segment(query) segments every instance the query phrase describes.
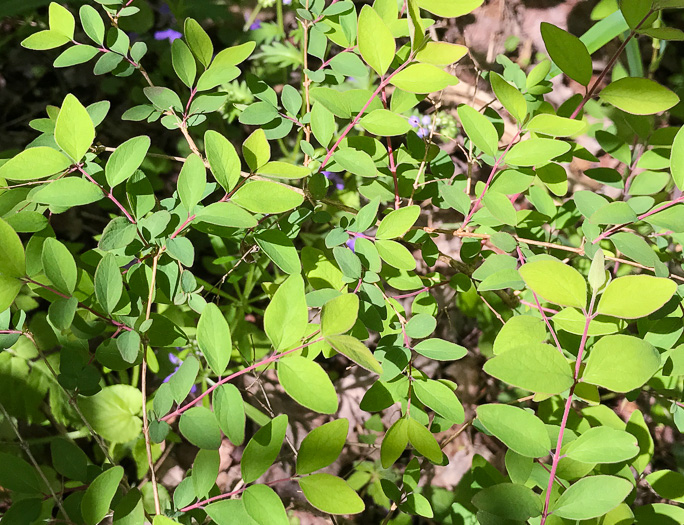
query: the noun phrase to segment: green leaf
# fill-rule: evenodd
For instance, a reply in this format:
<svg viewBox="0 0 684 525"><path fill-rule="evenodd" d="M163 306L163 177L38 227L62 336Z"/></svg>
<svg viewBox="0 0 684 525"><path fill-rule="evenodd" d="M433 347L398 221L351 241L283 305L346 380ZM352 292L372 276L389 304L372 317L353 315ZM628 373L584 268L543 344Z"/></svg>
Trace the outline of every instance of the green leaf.
<svg viewBox="0 0 684 525"><path fill-rule="evenodd" d="M430 379L413 381L414 391L419 401L436 412L441 416L450 422L457 424L464 422L464 410L455 393L444 383Z"/></svg>
<svg viewBox="0 0 684 525"><path fill-rule="evenodd" d="M380 364L367 347L360 341L352 336L344 335L336 335L327 337L325 341L338 352L344 355L349 359L365 369L378 374L382 374L382 368Z"/></svg>
<svg viewBox="0 0 684 525"><path fill-rule="evenodd" d="M246 510L242 499L232 499L219 501L210 504L205 507L206 512L217 525L232 525L239 522L242 525L258 525L249 515Z"/></svg>
<svg viewBox="0 0 684 525"><path fill-rule="evenodd" d="M74 16L64 7L52 1L49 6L49 26L50 30L59 33L72 40L74 38L75 22Z"/></svg>
<svg viewBox="0 0 684 525"><path fill-rule="evenodd" d="M542 511L542 502L539 495L535 494L531 489L522 485L510 483L501 483L485 488L476 493L472 500L473 505L482 511L501 518L506 518L505 521L514 520L521 522L525 522L529 519L540 515ZM497 520L491 523L498 523Z"/></svg>
<svg viewBox="0 0 684 525"><path fill-rule="evenodd" d="M103 44L105 36L105 26L100 15L96 9L89 5L82 5L79 11L79 17L84 30L89 37L95 42L100 45Z"/></svg>
<svg viewBox="0 0 684 525"><path fill-rule="evenodd" d="M260 525L289 525L290 521L282 501L273 489L266 485L258 484L247 488L243 494L242 498L246 511L253 520Z"/></svg>
<svg viewBox="0 0 684 525"><path fill-rule="evenodd" d="M212 89L222 84L226 84L231 82L241 75L241 70L234 66L228 66L224 67L219 65L215 60L214 62L205 72L201 74L196 86L197 91L204 91Z"/></svg>
<svg viewBox="0 0 684 525"><path fill-rule="evenodd" d="M585 129L586 125L582 120L571 119L551 114L542 114L535 115L527 124L526 129L533 132L558 137L567 137L574 136L580 133Z"/></svg>
<svg viewBox="0 0 684 525"><path fill-rule="evenodd" d="M213 397L213 406L215 414L221 429L231 442L236 446L240 446L244 442L245 434L245 426L246 420L244 404L241 394L235 385L228 383L219 386L214 392Z"/></svg>
<svg viewBox="0 0 684 525"><path fill-rule="evenodd" d="M425 339L414 346L414 350L418 353L430 359L441 361L451 361L463 358L467 353L467 349L461 346L451 342L436 338L429 339Z"/></svg>
<svg viewBox="0 0 684 525"><path fill-rule="evenodd" d="M542 138L532 138L514 145L509 151L503 159L506 164L518 166L543 166L553 159L568 152L571 147L570 143L554 139Z"/></svg>
<svg viewBox="0 0 684 525"><path fill-rule="evenodd" d="M297 480L304 495L311 505L325 513L337 515L356 514L364 511L365 505L363 501L349 484L344 480L340 478L329 474L321 473L311 475Z"/></svg>
<svg viewBox="0 0 684 525"><path fill-rule="evenodd" d="M565 391L571 387L574 381L570 366L567 361L554 346L541 343L519 346L509 349L486 362L484 366L484 371L500 380L523 389L537 393L552 394L558 394Z"/></svg>
<svg viewBox="0 0 684 525"><path fill-rule="evenodd" d="M345 97L342 97L340 92L330 88L324 87L316 87L311 89L310 93L311 99L321 104L334 114L335 116L346 119L351 117L351 109Z"/></svg>
<svg viewBox="0 0 684 525"><path fill-rule="evenodd" d="M542 319L528 315L521 315L510 318L499 332L494 342L493 348L493 352L496 356L514 348L525 345L533 345L544 342L547 338L547 333L545 324Z"/></svg>
<svg viewBox="0 0 684 525"><path fill-rule="evenodd" d="M527 115L527 104L523 95L517 88L510 84L498 73L492 72L490 75L490 81L495 95L504 107L511 115L515 119L520 123L524 121Z"/></svg>
<svg viewBox="0 0 684 525"><path fill-rule="evenodd" d="M326 467L334 462L339 456L343 449L346 439L349 427L349 421L346 419L338 419L315 428L303 439L298 451L296 465L296 473L301 476Z"/></svg>
<svg viewBox="0 0 684 525"><path fill-rule="evenodd" d="M120 269L116 261L116 256L108 252L101 260L97 267L94 278L95 284L95 295L98 301L105 311L110 314L115 310L123 292L123 281Z"/></svg>
<svg viewBox="0 0 684 525"><path fill-rule="evenodd" d="M54 238L50 238L45 239L41 256L43 268L46 274L57 290L68 295L72 294L76 286L78 273L75 261L71 253L66 246Z"/></svg>
<svg viewBox="0 0 684 525"><path fill-rule="evenodd" d="M286 162L278 161L271 161L260 167L257 171L258 174L266 176L287 179L301 179L310 175L311 171L310 169L302 166L297 166Z"/></svg>
<svg viewBox="0 0 684 525"><path fill-rule="evenodd" d="M459 0L457 3L452 0L418 0L418 5L422 8L440 17L447 18L454 18L462 16L471 12L481 6L484 0Z"/></svg>
<svg viewBox="0 0 684 525"><path fill-rule="evenodd" d="M144 160L150 146L150 138L147 136L139 136L128 140L117 147L110 157L105 167L105 175L108 183L112 188L121 183L129 179L140 166Z"/></svg>
<svg viewBox="0 0 684 525"><path fill-rule="evenodd" d="M681 503L684 503L684 477L681 473L670 470L658 470L647 475L645 479L657 494L663 498Z"/></svg>
<svg viewBox="0 0 684 525"><path fill-rule="evenodd" d="M496 129L489 119L479 112L467 105L460 105L457 110L458 115L464 130L474 145L488 155L495 156L498 149L498 135Z"/></svg>
<svg viewBox="0 0 684 525"><path fill-rule="evenodd" d="M72 39L58 32L49 30L44 30L33 34L28 37L21 42L21 46L28 49L37 50L47 50L59 47L67 43L71 42Z"/></svg>
<svg viewBox="0 0 684 525"><path fill-rule="evenodd" d="M137 388L123 384L119 384L105 387L96 394L89 397L80 397L78 401L79 406L86 419L97 433L105 439L114 443L125 443L139 437L142 429L142 422L139 416L142 409L142 394Z"/></svg>
<svg viewBox="0 0 684 525"><path fill-rule="evenodd" d="M197 21L191 18L186 18L184 26L184 30L185 38L190 49L204 67L208 67L212 60L214 52L213 45L210 38Z"/></svg>
<svg viewBox="0 0 684 525"><path fill-rule="evenodd" d="M85 483L88 479L87 472L89 461L88 457L85 453L79 446L65 438L60 437L51 441L50 446L53 466L58 473L72 480L78 480Z"/></svg>
<svg viewBox="0 0 684 525"><path fill-rule="evenodd" d="M218 307L213 303L208 303L202 312L197 327L197 339L198 345L212 370L218 377L222 376L226 369L229 362L232 351L232 344L230 328L224 316Z"/></svg>
<svg viewBox="0 0 684 525"><path fill-rule="evenodd" d="M680 190L684 189L684 125L678 131L673 141L670 160L670 168L673 181ZM630 194L633 190L634 183L630 188ZM2 169L0 166L0 176L2 176Z"/></svg>
<svg viewBox="0 0 684 525"><path fill-rule="evenodd" d="M242 478L246 484L257 480L260 476L264 474L276 459L280 451L285 435L288 422L287 415L281 414L269 422L256 432L246 446L241 459L241 468Z"/></svg>
<svg viewBox="0 0 684 525"><path fill-rule="evenodd" d="M181 169L177 183L178 193L185 208L191 213L202 197L206 186L206 169L202 160L199 156L193 153L188 156Z"/></svg>
<svg viewBox="0 0 684 525"><path fill-rule="evenodd" d="M572 334L583 335L586 323L586 317L575 308L564 308L552 317L555 326ZM618 332L626 327L626 322L616 318L607 316L599 315L592 319L588 326L588 336L606 335Z"/></svg>
<svg viewBox="0 0 684 525"><path fill-rule="evenodd" d="M679 103L679 97L669 89L652 80L644 78L625 77L610 84L601 91L599 96L604 101L628 113L639 115L649 115L666 111Z"/></svg>
<svg viewBox="0 0 684 525"><path fill-rule="evenodd" d="M395 422L387 431L383 439L381 447L381 463L384 468L389 468L394 464L404 451L408 444L408 428L409 424L407 419L402 417Z"/></svg>
<svg viewBox="0 0 684 525"><path fill-rule="evenodd" d="M241 186L233 196L231 200L236 204L254 213L266 213L271 214L278 213L282 213L297 207L304 201L304 196L285 185L268 181L252 181Z"/></svg>
<svg viewBox="0 0 684 525"><path fill-rule="evenodd" d="M376 239L393 239L403 236L416 222L420 214L420 207L417 205L408 206L392 211L384 217L379 226L376 235Z"/></svg>
<svg viewBox="0 0 684 525"><path fill-rule="evenodd" d="M299 342L306 333L308 322L308 311L305 296L303 279L298 273L289 276L276 291L264 314L264 329L275 350L281 351Z"/></svg>
<svg viewBox="0 0 684 525"><path fill-rule="evenodd" d="M321 332L323 336L332 336L342 334L348 332L354 325L358 317L359 305L359 300L358 295L350 293L346 293L327 301L323 307L321 313Z"/></svg>
<svg viewBox="0 0 684 525"><path fill-rule="evenodd" d="M55 124L54 137L56 142L64 152L68 155L76 162L81 160L92 144L95 137L95 132L94 125L86 109L73 94L68 94L65 98Z"/></svg>
<svg viewBox="0 0 684 525"><path fill-rule="evenodd" d="M71 160L63 154L55 149L42 146L27 149L5 162L0 168L0 178L12 180L24 181L40 179L66 170L71 164Z"/></svg>
<svg viewBox="0 0 684 525"><path fill-rule="evenodd" d="M384 109L376 109L367 114L360 120L359 124L367 131L372 134L379 136L390 136L405 135L411 128L407 120L401 116L391 111Z"/></svg>
<svg viewBox="0 0 684 525"><path fill-rule="evenodd" d="M230 66L234 66L241 63L249 57L255 49L256 43L255 41L249 41L242 44L224 49L217 54L213 61L213 65L223 67Z"/></svg>
<svg viewBox="0 0 684 525"><path fill-rule="evenodd" d="M438 464L442 462L443 455L440 446L436 439L428 429L417 421L409 417L407 431L409 441L418 452L432 462Z"/></svg>
<svg viewBox="0 0 684 525"><path fill-rule="evenodd" d="M206 154L211 170L218 183L222 186L224 190L229 191L236 185L240 178L240 160L234 147L231 142L219 133L213 130L207 130L204 137Z"/></svg>
<svg viewBox="0 0 684 525"><path fill-rule="evenodd" d="M57 57L53 63L53 67L58 68L69 67L87 62L97 55L100 52L95 47L87 45L77 45L66 49Z"/></svg>
<svg viewBox="0 0 684 525"><path fill-rule="evenodd" d="M432 315L423 313L417 313L412 316L405 327L406 334L413 339L422 339L432 334L436 327L437 323L436 319Z"/></svg>
<svg viewBox="0 0 684 525"><path fill-rule="evenodd" d="M636 337L625 335L610 335L602 338L595 344L591 350L582 378L584 382L597 385L616 392L628 392L640 387L648 381L661 366L660 353L649 343Z"/></svg>
<svg viewBox="0 0 684 525"><path fill-rule="evenodd" d="M468 49L466 46L444 42L429 42L416 53L416 61L443 67L448 66L457 62L467 54Z"/></svg>
<svg viewBox="0 0 684 525"><path fill-rule="evenodd" d="M409 66L392 77L390 82L398 88L411 93L424 94L436 92L450 86L458 84L459 80L454 76L435 66L430 64L422 64L418 63Z"/></svg>
<svg viewBox="0 0 684 525"><path fill-rule="evenodd" d="M80 508L82 518L87 525L96 525L102 521L109 512L111 503L116 493L119 484L123 478L124 470L122 466L114 466L96 477L89 485L86 490L81 501Z"/></svg>
<svg viewBox="0 0 684 525"><path fill-rule="evenodd" d="M602 249L600 247L596 252L592 260L588 277L588 281L594 292L597 292L603 285L606 279L605 260L605 256Z"/></svg>
<svg viewBox="0 0 684 525"><path fill-rule="evenodd" d="M595 211L588 219L590 223L604 225L604 224L613 225L618 225L632 223L638 220L636 214L628 203L619 201L609 203Z"/></svg>
<svg viewBox="0 0 684 525"><path fill-rule="evenodd" d="M163 111L168 111L173 110L181 112L183 111L184 107L177 93L166 87L147 87L143 89L144 94L157 109Z"/></svg>
<svg viewBox="0 0 684 525"><path fill-rule="evenodd" d="M568 488L555 502L551 507L553 514L559 517L576 520L584 520L602 516L620 504L632 490L632 483L626 479L613 476L598 475L584 478L578 481Z"/></svg>
<svg viewBox="0 0 684 525"><path fill-rule="evenodd" d="M8 309L14 301L23 285L22 281L16 278L0 274L0 311L4 311Z"/></svg>
<svg viewBox="0 0 684 525"><path fill-rule="evenodd" d="M233 203L227 202L217 202L199 210L198 209L195 223L205 223L230 228L252 228L257 226L257 221L251 214Z"/></svg>
<svg viewBox="0 0 684 525"><path fill-rule="evenodd" d="M416 267L416 262L413 256L409 250L401 244L392 240L381 239L376 241L375 245L380 256L386 263L395 268L402 270L414 270Z"/></svg>
<svg viewBox="0 0 684 525"><path fill-rule="evenodd" d="M545 44L548 54L556 65L569 77L584 86L588 86L592 76L593 70L591 57L585 45L579 38L564 30L546 22L541 22L541 34Z"/></svg>
<svg viewBox="0 0 684 525"><path fill-rule="evenodd" d="M656 311L671 299L677 288L676 283L670 279L655 277L647 275L628 275L614 280L608 285L602 295L597 308L597 313L627 319L634 319L644 317ZM648 289L648 293L643 292Z"/></svg>
<svg viewBox="0 0 684 525"><path fill-rule="evenodd" d="M653 0L622 0L620 3L620 10L630 28L634 29L638 26L645 28L650 27L658 16L652 9L654 2Z"/></svg>
<svg viewBox="0 0 684 525"><path fill-rule="evenodd" d="M363 151L357 150L350 148L341 148L336 151L333 157L336 163L340 165L345 170L353 174L365 177L377 177L378 171L373 160L370 155Z"/></svg>
<svg viewBox="0 0 684 525"><path fill-rule="evenodd" d="M528 287L541 297L550 302L564 306L570 306L583 309L586 305L587 286L583 276L575 269L558 261L550 260L539 260L522 266L518 271Z"/></svg>
<svg viewBox="0 0 684 525"><path fill-rule="evenodd" d="M636 438L630 433L605 426L589 428L560 452L573 460L585 463L617 463L631 459L638 454L639 450Z"/></svg>
<svg viewBox="0 0 684 525"><path fill-rule="evenodd" d="M365 62L369 65L381 76L386 73L394 58L396 47L394 39L391 32L387 27L376 11L369 6L363 6L360 13L358 21L358 43L359 51Z"/></svg>
<svg viewBox="0 0 684 525"><path fill-rule="evenodd" d="M181 403L188 395L198 375L200 364L197 358L192 355L188 355L180 366L170 378L168 382L173 398L176 403Z"/></svg>
<svg viewBox="0 0 684 525"><path fill-rule="evenodd" d="M525 457L539 458L548 455L551 448L551 442L546 427L543 422L532 413L517 407L506 405L488 404L477 407L477 417L486 429L512 450Z"/></svg>
<svg viewBox="0 0 684 525"><path fill-rule="evenodd" d="M0 217L0 246L2 246L2 257L0 257L0 276L10 278L19 278L26 276L26 268L24 248L20 238L11 226L4 220Z"/></svg>
<svg viewBox="0 0 684 525"><path fill-rule="evenodd" d="M334 414L338 408L338 400L336 391L328 375L318 363L301 356L291 356L280 361L277 365L278 379L285 392L299 404L316 412L326 414Z"/></svg>
<svg viewBox="0 0 684 525"><path fill-rule="evenodd" d="M329 110L319 102L315 102L311 111L311 130L319 144L326 148L332 139L335 131L335 117L331 111Z"/></svg>
<svg viewBox="0 0 684 525"><path fill-rule="evenodd" d="M218 450L206 450L199 450L193 463L191 479L196 497L200 499L205 498L215 483L219 472L219 466L220 460Z"/></svg>
<svg viewBox="0 0 684 525"><path fill-rule="evenodd" d="M32 195L32 201L53 206L64 207L69 207L89 204L98 201L103 197L103 193L98 186L84 179L76 177L68 177L56 180L42 187Z"/></svg>
<svg viewBox="0 0 684 525"><path fill-rule="evenodd" d="M255 240L261 249L280 269L289 274L296 274L300 273L302 268L298 253L291 240L281 230L265 230L255 235Z"/></svg>
<svg viewBox="0 0 684 525"><path fill-rule="evenodd" d="M489 190L484 194L483 201L485 208L491 213L493 217L505 224L512 226L517 226L517 213L513 205L505 194L493 190Z"/></svg>
<svg viewBox="0 0 684 525"><path fill-rule="evenodd" d="M215 416L213 412L207 408L202 406L194 406L182 414L179 423L179 429L181 434L192 444L202 449L216 450L220 447L221 441L221 432Z"/></svg>

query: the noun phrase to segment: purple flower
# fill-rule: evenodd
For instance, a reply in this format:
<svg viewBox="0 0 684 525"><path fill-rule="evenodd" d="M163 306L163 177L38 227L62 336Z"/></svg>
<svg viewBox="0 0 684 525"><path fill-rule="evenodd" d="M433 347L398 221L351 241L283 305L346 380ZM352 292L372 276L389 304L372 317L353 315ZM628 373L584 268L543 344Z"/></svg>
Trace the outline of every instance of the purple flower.
<svg viewBox="0 0 684 525"><path fill-rule="evenodd" d="M158 10L160 14L165 15L171 14L171 10L168 4L164 3L159 6Z"/></svg>
<svg viewBox="0 0 684 525"><path fill-rule="evenodd" d="M332 182L335 186L337 190L341 190L345 188L344 182L342 178L338 173L334 172L326 171L322 171L323 175Z"/></svg>
<svg viewBox="0 0 684 525"><path fill-rule="evenodd" d="M421 120L423 125L425 126L429 126L432 124L432 120L430 116L428 115L424 115Z"/></svg>
<svg viewBox="0 0 684 525"><path fill-rule="evenodd" d="M420 123L420 121L418 117L416 116L411 116L410 118L409 116L408 123L409 123L411 127L415 128L419 127Z"/></svg>
<svg viewBox="0 0 684 525"><path fill-rule="evenodd" d="M155 40L161 41L162 40L167 40L171 42L182 37L181 33L175 30L171 29L166 29L166 30L154 32L154 36Z"/></svg>
<svg viewBox="0 0 684 525"><path fill-rule="evenodd" d="M350 237L345 243L348 248L353 252L355 252L355 243L356 237Z"/></svg>
<svg viewBox="0 0 684 525"><path fill-rule="evenodd" d="M257 19L251 24L249 29L252 30L257 30L261 28L261 21Z"/></svg>
<svg viewBox="0 0 684 525"><path fill-rule="evenodd" d="M282 1L283 5L291 5L292 1L293 0L284 0Z"/></svg>
<svg viewBox="0 0 684 525"><path fill-rule="evenodd" d="M421 127L417 132L418 137L423 138L429 136L430 132L427 128L425 128Z"/></svg>

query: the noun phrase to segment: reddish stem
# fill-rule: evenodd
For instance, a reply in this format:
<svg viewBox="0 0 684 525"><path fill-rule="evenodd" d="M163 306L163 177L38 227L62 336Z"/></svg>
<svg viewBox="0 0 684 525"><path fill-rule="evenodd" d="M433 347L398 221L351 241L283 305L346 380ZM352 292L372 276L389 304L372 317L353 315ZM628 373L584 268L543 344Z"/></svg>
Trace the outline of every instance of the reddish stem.
<svg viewBox="0 0 684 525"><path fill-rule="evenodd" d="M132 224L136 224L135 220L127 211L123 206L113 195L111 191L107 192L99 183L92 178L92 176L85 171L80 164L77 164L76 167L79 172L86 177L89 181L97 186L102 191L104 196L111 200L122 212L126 217Z"/></svg>
<svg viewBox="0 0 684 525"><path fill-rule="evenodd" d="M516 133L500 157L496 161L485 184L485 186L481 194L472 206L460 229L464 230L480 204L485 194L492 182L494 177L508 152L519 137L523 127L519 127Z"/></svg>
<svg viewBox="0 0 684 525"><path fill-rule="evenodd" d="M244 486L241 488L228 493L218 495L185 507L179 510L181 512L185 512L196 509L201 508L208 504L221 500L230 498L243 492L249 488ZM293 480L293 476L288 478L283 478L267 482L261 484L269 486L275 484Z"/></svg>
<svg viewBox="0 0 684 525"><path fill-rule="evenodd" d="M167 421L181 414L196 404L219 386L226 383L259 367L272 363L289 354L307 347L323 340L325 338L321 337L317 339L295 348L284 352L274 354L270 357L250 366L220 380L206 390L190 402L161 418L161 421Z"/></svg>
<svg viewBox="0 0 684 525"><path fill-rule="evenodd" d="M388 135L386 138L387 142L389 161L389 165L390 171L392 175L394 184L395 204L395 209L399 209L401 202L398 185L397 168L394 157L391 139ZM388 109L387 99L386 94L386 90L383 88L381 95L382 100L384 108Z"/></svg>

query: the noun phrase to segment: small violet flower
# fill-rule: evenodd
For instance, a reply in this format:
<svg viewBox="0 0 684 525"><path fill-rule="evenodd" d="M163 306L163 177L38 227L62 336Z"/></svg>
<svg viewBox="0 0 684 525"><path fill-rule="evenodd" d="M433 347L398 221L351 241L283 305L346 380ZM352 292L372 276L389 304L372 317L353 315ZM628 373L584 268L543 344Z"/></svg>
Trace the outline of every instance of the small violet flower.
<svg viewBox="0 0 684 525"><path fill-rule="evenodd" d="M423 138L429 136L430 132L427 128L423 128L421 127L417 132L418 137Z"/></svg>
<svg viewBox="0 0 684 525"><path fill-rule="evenodd" d="M428 115L424 115L421 120L422 124L425 126L430 126L432 123L432 118Z"/></svg>
<svg viewBox="0 0 684 525"><path fill-rule="evenodd" d="M292 1L293 0L284 0L282 1L283 5L289 5L287 6L291 5Z"/></svg>
<svg viewBox="0 0 684 525"><path fill-rule="evenodd" d="M249 29L252 30L257 30L261 28L261 21L257 19L251 24Z"/></svg>
<svg viewBox="0 0 684 525"><path fill-rule="evenodd" d="M345 243L348 248L353 252L355 252L355 245L356 237L350 237Z"/></svg>
<svg viewBox="0 0 684 525"><path fill-rule="evenodd" d="M171 29L166 29L166 30L154 32L154 36L155 40L161 41L162 40L167 40L171 42L182 37L181 33L175 30Z"/></svg>
<svg viewBox="0 0 684 525"><path fill-rule="evenodd" d="M322 171L323 175L334 184L337 190L343 190L345 186L342 177L338 173L334 172L326 171Z"/></svg>
<svg viewBox="0 0 684 525"><path fill-rule="evenodd" d="M420 121L418 117L416 116L411 116L410 118L409 116L408 123L409 123L411 127L415 128L419 127L420 123Z"/></svg>

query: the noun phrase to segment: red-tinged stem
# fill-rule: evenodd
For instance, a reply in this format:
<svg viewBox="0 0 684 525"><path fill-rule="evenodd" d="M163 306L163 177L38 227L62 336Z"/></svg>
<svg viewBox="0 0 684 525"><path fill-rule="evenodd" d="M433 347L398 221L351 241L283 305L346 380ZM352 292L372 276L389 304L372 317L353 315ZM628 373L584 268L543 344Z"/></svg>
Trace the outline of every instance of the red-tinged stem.
<svg viewBox="0 0 684 525"><path fill-rule="evenodd" d="M325 17L323 16L325 15L321 14L312 22L312 24L316 24L317 23ZM337 3L340 0L332 0L332 1L328 7L329 7ZM307 1L307 9L308 7L308 0Z"/></svg>
<svg viewBox="0 0 684 525"><path fill-rule="evenodd" d="M554 314L558 313L558 311L547 307L541 307L542 310L547 313ZM538 307L535 304L524 300L520 300L520 304L522 304L531 307Z"/></svg>
<svg viewBox="0 0 684 525"><path fill-rule="evenodd" d="M133 331L133 329L119 322L96 311L95 310L79 301L78 306L88 311L94 315L114 325L118 330ZM71 296L62 293L49 286L27 277L23 279L29 283L39 286L60 297L67 299L71 298Z"/></svg>
<svg viewBox="0 0 684 525"><path fill-rule="evenodd" d="M400 299L413 297L421 294L422 293L430 291L431 289L445 285L449 283L449 281L443 281L438 283L437 283L430 286L426 286L418 290L409 293L391 296L394 299Z"/></svg>
<svg viewBox="0 0 684 525"><path fill-rule="evenodd" d="M177 235L179 235L182 230L196 218L196 214L191 214L193 215L189 215L187 219L171 234L170 239L174 239Z"/></svg>
<svg viewBox="0 0 684 525"><path fill-rule="evenodd" d="M323 69L330 64L330 63L335 57L336 56L341 53L353 51L357 46L355 45L350 47L349 47L337 53L336 53L330 58L322 63L320 67L318 69L319 71Z"/></svg>
<svg viewBox="0 0 684 525"><path fill-rule="evenodd" d="M466 217L460 229L464 230L474 214L477 210L485 194L492 182L494 177L498 171L501 164L502 164L503 160L508 152L520 136L523 128L519 127L516 133L500 157L496 161L490 172L489 176L485 184L485 186L481 194L472 206L470 211Z"/></svg>
<svg viewBox="0 0 684 525"><path fill-rule="evenodd" d="M676 199L667 203L665 203L660 206L642 214L637 217L639 221L644 219L654 214L664 210L679 203L684 202L684 194ZM607 230L596 238L591 244L595 244L600 241L609 237L623 227L628 223L615 226Z"/></svg>
<svg viewBox="0 0 684 525"><path fill-rule="evenodd" d="M190 107L191 104L194 97L197 92L197 88L193 88L191 91L188 101L186 105L185 113L183 116L183 121L187 120L188 114Z"/></svg>
<svg viewBox="0 0 684 525"><path fill-rule="evenodd" d="M596 295L593 294L590 302L589 311L585 313L585 324L575 365L574 381L569 391L562 418L557 441L555 449L553 454L553 458L548 485L546 491L545 501L540 525L545 525L549 514L550 499L554 481L560 457L560 452L567 423L575 389L579 382L579 377L582 360L588 336L589 325L595 314L590 313L593 311Z"/></svg>
<svg viewBox="0 0 684 525"><path fill-rule="evenodd" d="M104 196L105 196L115 204L132 224L136 224L135 220L127 211L124 207L113 195L111 191L107 192L98 182L93 179L91 175L86 172L80 164L77 164L76 167L79 172L86 177L89 181L97 186L102 191Z"/></svg>
<svg viewBox="0 0 684 525"><path fill-rule="evenodd" d="M409 56L409 58L394 71L383 80L380 83L369 99L349 125L347 127L326 155L320 166L319 171L322 171L329 161L335 151L347 135L358 123L364 113L368 108L372 102L383 90L390 82L392 78L410 64L413 59L413 56Z"/></svg>
<svg viewBox="0 0 684 525"><path fill-rule="evenodd" d="M289 354L307 347L325 339L321 337L293 349L283 352L274 354L270 357L228 376L217 382L191 401L182 407L178 408L174 411L161 418L162 421L167 421L181 414L196 404L209 394L219 386L228 382L257 368L272 363Z"/></svg>
<svg viewBox="0 0 684 525"><path fill-rule="evenodd" d="M654 9L651 9L643 19L639 22L635 28L631 30L629 34L611 58L606 66L597 78L591 87L587 92L578 106L573 112L570 117L572 119L576 118L586 104L594 95L596 91L607 74L612 68L626 47L629 41L633 38L637 31L653 13Z"/></svg>
<svg viewBox="0 0 684 525"><path fill-rule="evenodd" d="M196 509L204 507L204 506L217 501L230 498L243 492L250 487L241 487L241 488L228 493L218 495L196 503L180 509L180 512L185 512ZM288 481L291 481L295 478L291 477L283 478L263 483L261 484L269 486Z"/></svg>

